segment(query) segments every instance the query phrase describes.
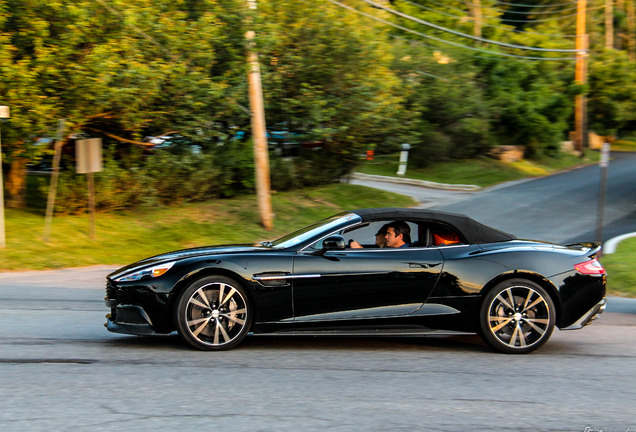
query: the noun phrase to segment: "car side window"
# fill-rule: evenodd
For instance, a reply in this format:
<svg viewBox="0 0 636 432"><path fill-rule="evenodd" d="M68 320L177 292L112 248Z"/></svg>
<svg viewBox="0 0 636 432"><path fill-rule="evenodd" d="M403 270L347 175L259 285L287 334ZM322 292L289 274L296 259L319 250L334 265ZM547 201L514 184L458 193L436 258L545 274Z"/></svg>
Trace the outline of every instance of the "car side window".
<svg viewBox="0 0 636 432"><path fill-rule="evenodd" d="M383 236L375 237L380 232L382 228L389 221L379 221L375 222L367 223L346 231L343 234L343 235L348 245L355 241L364 249L373 248L380 248L377 243Z"/></svg>
<svg viewBox="0 0 636 432"><path fill-rule="evenodd" d="M458 234L449 228L441 226L435 226L430 229L431 234L430 238L432 246L444 246L462 244L462 242Z"/></svg>
<svg viewBox="0 0 636 432"><path fill-rule="evenodd" d="M390 220L384 220L376 221L362 225L353 229L346 230L343 235L348 244L354 241L358 243L363 249L377 249L387 247L386 240L387 225L396 221L392 219ZM410 229L408 245L411 247L421 246L420 235L420 226L416 223L405 220Z"/></svg>

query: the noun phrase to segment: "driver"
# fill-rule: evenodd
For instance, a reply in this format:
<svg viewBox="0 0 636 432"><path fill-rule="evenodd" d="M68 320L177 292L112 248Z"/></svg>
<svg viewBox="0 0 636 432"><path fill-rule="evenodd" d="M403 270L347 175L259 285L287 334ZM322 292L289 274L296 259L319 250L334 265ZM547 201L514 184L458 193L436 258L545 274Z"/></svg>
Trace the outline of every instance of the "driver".
<svg viewBox="0 0 636 432"><path fill-rule="evenodd" d="M387 232L387 228L389 224L384 224L378 231L375 235L375 243L376 247L382 248L386 247L386 239L385 237ZM356 241L351 239L350 244L350 248L363 248L363 246Z"/></svg>
<svg viewBox="0 0 636 432"><path fill-rule="evenodd" d="M395 248L404 247L409 247L411 239L410 238L410 227L406 222L399 220L383 225L375 235L376 239L375 243L377 247L391 247ZM350 248L364 248L356 241L350 241Z"/></svg>
<svg viewBox="0 0 636 432"><path fill-rule="evenodd" d="M400 248L409 247L411 242L410 233L410 229L409 225L405 222L401 220L397 220L388 224L387 231L385 238L387 247L396 248Z"/></svg>

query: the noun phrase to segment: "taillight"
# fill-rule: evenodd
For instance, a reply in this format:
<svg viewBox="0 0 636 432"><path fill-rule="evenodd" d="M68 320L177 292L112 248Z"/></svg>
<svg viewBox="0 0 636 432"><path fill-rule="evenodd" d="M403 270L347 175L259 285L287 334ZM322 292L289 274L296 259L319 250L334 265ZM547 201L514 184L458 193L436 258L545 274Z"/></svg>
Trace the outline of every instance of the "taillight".
<svg viewBox="0 0 636 432"><path fill-rule="evenodd" d="M597 259L593 259L588 261L577 264L574 266L576 270L585 275L601 275L606 273L605 270L601 264Z"/></svg>

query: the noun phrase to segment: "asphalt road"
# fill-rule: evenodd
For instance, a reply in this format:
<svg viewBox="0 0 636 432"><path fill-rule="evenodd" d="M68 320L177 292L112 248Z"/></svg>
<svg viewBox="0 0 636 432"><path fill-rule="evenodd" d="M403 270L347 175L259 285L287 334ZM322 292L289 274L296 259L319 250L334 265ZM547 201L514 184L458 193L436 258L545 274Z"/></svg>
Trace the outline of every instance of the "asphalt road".
<svg viewBox="0 0 636 432"><path fill-rule="evenodd" d="M620 432L636 429L636 304L631 300L609 299L608 310L597 322L579 331L556 331L546 346L527 356L513 356L494 353L476 337L384 338L299 338L249 337L235 350L220 353L198 352L187 347L176 337L139 337L111 334L104 329L104 277L112 268L96 267L82 269L0 274L0 431L5 431L220 430L247 431L591 431ZM588 167L542 179L474 193L429 191L418 188L412 192L426 206L464 213L520 236L556 241L582 241L594 233L599 167ZM606 236L634 230L634 156L620 156L610 164Z"/></svg>
<svg viewBox="0 0 636 432"><path fill-rule="evenodd" d="M597 165L592 165L533 180L510 183L474 192L437 190L407 185L356 180L352 182L412 196L421 203L421 207L466 214L481 222L523 238L562 243L597 240L596 235L601 168ZM636 231L636 153L613 153L609 166L603 221L603 241L621 234Z"/></svg>
<svg viewBox="0 0 636 432"><path fill-rule="evenodd" d="M235 350L218 353L200 352L188 348L176 337L140 337L111 334L104 329L104 277L112 268L96 267L55 271L0 274L0 431L131 431L164 430L194 431L209 430L260 431L587 431L623 432L636 429L633 402L636 398L636 315L606 313L590 326L578 331L556 331L548 343L533 354L522 356L495 354L476 337L383 338L296 338L250 337Z"/></svg>

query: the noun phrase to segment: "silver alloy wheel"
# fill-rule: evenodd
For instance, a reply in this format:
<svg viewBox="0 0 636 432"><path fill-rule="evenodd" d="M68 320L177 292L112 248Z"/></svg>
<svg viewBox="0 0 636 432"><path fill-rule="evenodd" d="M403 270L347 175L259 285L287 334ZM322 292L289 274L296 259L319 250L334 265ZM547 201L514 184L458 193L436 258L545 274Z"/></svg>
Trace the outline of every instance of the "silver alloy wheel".
<svg viewBox="0 0 636 432"><path fill-rule="evenodd" d="M248 305L242 292L231 284L219 281L202 285L191 293L183 310L184 326L191 338L203 348L212 349L232 346L234 341L238 343L247 332L248 318Z"/></svg>
<svg viewBox="0 0 636 432"><path fill-rule="evenodd" d="M528 285L522 284L511 286L499 291L489 304L487 311L488 329L498 342L507 347L512 351L528 351L536 344L543 343L550 336L554 324L553 309L542 293Z"/></svg>

